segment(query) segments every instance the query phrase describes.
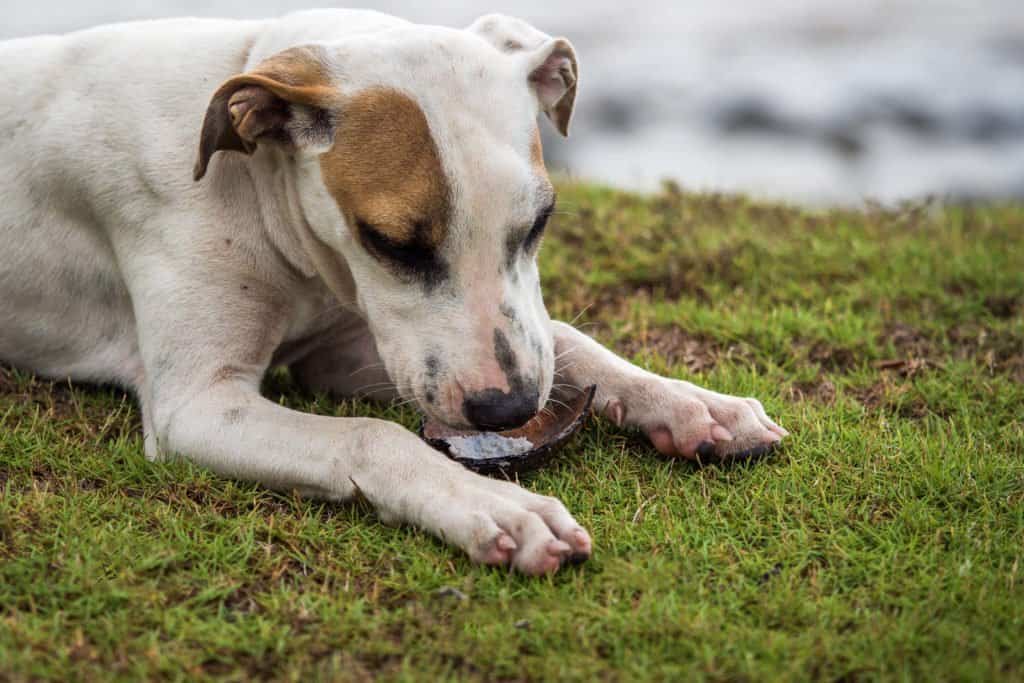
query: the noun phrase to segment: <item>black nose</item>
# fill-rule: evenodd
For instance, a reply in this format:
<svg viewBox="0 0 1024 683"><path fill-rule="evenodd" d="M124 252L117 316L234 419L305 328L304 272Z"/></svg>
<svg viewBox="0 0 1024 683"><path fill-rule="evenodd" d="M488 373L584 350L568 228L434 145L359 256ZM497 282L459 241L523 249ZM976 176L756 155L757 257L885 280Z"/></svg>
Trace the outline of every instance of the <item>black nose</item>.
<svg viewBox="0 0 1024 683"><path fill-rule="evenodd" d="M517 428L527 422L537 413L538 391L531 391L505 393L493 388L469 395L464 399L463 411L468 421L478 429L487 430L501 430Z"/></svg>

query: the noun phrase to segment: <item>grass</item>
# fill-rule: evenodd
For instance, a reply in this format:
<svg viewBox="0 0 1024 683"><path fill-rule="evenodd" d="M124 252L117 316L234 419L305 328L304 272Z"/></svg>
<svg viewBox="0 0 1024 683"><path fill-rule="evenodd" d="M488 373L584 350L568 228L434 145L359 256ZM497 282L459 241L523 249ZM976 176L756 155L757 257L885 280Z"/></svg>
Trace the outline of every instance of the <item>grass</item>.
<svg viewBox="0 0 1024 683"><path fill-rule="evenodd" d="M50 384L8 369L0 373L0 679L217 679L794 680L980 680L1024 678L1024 318L1024 208L907 206L895 211L807 211L732 197L685 194L670 186L655 197L640 197L591 186L567 185L541 260L551 314L572 319L640 364L729 393L756 395L793 435L780 453L757 464L702 468L661 459L638 437L596 419L555 464L524 484L561 498L594 535L597 553L588 564L540 581L472 565L457 552L413 529L384 527L364 507L325 505L217 478L185 463L151 464L143 458L138 416L129 398L112 391ZM414 423L413 413L300 395L280 373L266 389L296 408L334 415L371 414Z"/></svg>

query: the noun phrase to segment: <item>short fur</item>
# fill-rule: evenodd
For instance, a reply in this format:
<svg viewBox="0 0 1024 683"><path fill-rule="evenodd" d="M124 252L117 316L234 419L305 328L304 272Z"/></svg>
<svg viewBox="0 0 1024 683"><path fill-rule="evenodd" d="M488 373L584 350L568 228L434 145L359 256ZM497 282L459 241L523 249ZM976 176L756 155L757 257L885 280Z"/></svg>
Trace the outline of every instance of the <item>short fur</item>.
<svg viewBox="0 0 1024 683"><path fill-rule="evenodd" d="M119 384L135 393L141 406L147 457L184 456L226 475L333 501L363 495L386 521L413 523L464 549L472 558L538 575L591 554L591 539L559 501L465 471L395 424L375 419L339 419L296 413L259 396L260 379L270 365L283 364L309 389L388 400L408 397L429 414L454 426L523 420L545 403L553 386L556 355L566 360L559 387L599 386L595 405L614 422L642 428L662 452L691 457L710 448L726 453L777 441L784 433L753 399L733 398L648 373L620 359L567 324L550 321L541 297L535 257L539 234L555 194L544 168L536 117L542 113L567 134L580 79L573 46L514 19L491 14L464 31L416 25L373 12L325 9L266 21L174 20L113 25L64 36L43 36L0 44L0 356L6 362L52 378Z"/></svg>

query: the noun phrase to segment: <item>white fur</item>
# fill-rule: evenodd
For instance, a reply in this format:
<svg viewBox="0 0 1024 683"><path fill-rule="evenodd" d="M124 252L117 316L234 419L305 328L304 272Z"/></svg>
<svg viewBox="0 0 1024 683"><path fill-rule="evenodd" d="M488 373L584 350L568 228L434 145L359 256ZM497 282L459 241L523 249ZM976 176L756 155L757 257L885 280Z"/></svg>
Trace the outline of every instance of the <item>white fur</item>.
<svg viewBox="0 0 1024 683"><path fill-rule="evenodd" d="M259 380L271 364L287 364L306 386L340 394L414 398L435 417L459 424L462 391L500 384L492 331L506 328L519 365L540 386L539 408L553 384L554 353L578 355L566 378L577 386L600 383L599 406L615 420L695 438L710 438L711 414L745 444L772 441L777 427L750 403L642 373L564 324L551 324L540 295L536 265L529 257L515 262L515 276L497 273L509 229L531 223L553 191L530 164L530 145L538 112L552 110L565 81L548 79L532 95L527 79L554 40L520 22L492 15L466 31L414 25L374 12L323 9L268 21L169 20L108 26L60 37L45 36L0 44L0 320L0 359L50 377L117 384L133 391L141 402L147 456L184 455L222 474L335 501L364 495L386 520L416 524L461 547L477 561L510 564L527 573L551 572L568 556L590 554L590 538L558 501L464 471L397 425L379 420L316 417L288 410L259 396ZM288 150L261 144L253 156L219 152L201 183L191 179L199 131L210 96L221 83L289 47L320 45L330 72L347 92L385 84L415 98L427 117L456 201L444 250L457 279L442 299L395 280L360 246L321 179L317 143ZM424 401L424 357L439 352L447 369L437 406ZM560 39L554 68L567 74L571 45ZM502 302L515 312L515 333L498 308Z"/></svg>

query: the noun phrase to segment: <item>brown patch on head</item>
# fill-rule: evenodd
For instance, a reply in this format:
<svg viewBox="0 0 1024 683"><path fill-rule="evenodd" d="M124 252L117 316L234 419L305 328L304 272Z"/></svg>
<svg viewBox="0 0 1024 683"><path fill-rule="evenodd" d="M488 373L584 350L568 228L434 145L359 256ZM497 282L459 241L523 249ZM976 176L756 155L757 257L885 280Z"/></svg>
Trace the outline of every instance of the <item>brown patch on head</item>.
<svg viewBox="0 0 1024 683"><path fill-rule="evenodd" d="M451 212L451 196L437 148L424 113L414 100L399 91L386 88L374 88L359 93L345 102L341 109L338 127L332 149L320 157L324 183L351 225L366 223L393 243L428 248L437 248L445 237Z"/></svg>

